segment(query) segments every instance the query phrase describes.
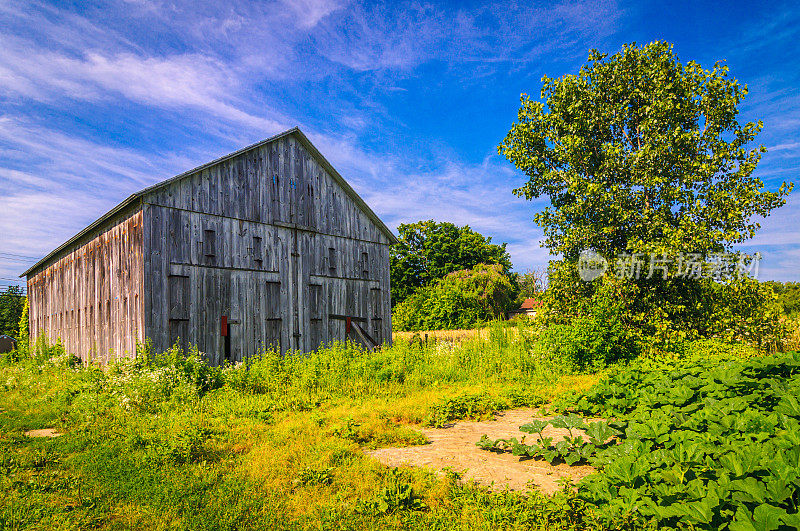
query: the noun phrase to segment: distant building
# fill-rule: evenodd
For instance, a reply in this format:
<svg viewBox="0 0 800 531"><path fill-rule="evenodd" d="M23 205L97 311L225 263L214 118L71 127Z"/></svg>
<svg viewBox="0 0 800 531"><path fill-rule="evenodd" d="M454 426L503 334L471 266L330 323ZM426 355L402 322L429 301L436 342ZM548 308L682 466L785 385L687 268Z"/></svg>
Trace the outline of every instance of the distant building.
<svg viewBox="0 0 800 531"><path fill-rule="evenodd" d="M533 298L526 298L518 309L509 311L508 316L509 319L519 316L527 316L532 317L536 315L538 309L542 306L543 302L541 300Z"/></svg>
<svg viewBox="0 0 800 531"><path fill-rule="evenodd" d="M7 335L0 335L0 354L11 352L16 347L17 341L13 338Z"/></svg>
<svg viewBox="0 0 800 531"><path fill-rule="evenodd" d="M297 127L136 193L26 271L30 304L30 335L44 334L53 342L60 338L67 352L102 363L114 357L134 355L136 343L150 339L158 352L180 340L181 346L196 345L212 364L239 361L264 349L309 352L330 341L351 339L370 347L391 341L389 247L397 238Z"/></svg>

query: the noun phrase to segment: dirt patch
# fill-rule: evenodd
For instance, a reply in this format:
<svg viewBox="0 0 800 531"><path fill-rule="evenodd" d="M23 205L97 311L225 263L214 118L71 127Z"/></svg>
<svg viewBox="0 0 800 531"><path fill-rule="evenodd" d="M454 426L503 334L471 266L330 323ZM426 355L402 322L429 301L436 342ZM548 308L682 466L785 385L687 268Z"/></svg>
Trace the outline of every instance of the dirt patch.
<svg viewBox="0 0 800 531"><path fill-rule="evenodd" d="M61 436L62 434L51 428L44 429L40 429L27 431L25 433L26 436L35 438L46 437L50 438L57 437Z"/></svg>
<svg viewBox="0 0 800 531"><path fill-rule="evenodd" d="M463 480L474 480L478 483L493 488L526 491L533 487L547 494L551 494L559 489L559 479L568 477L575 481L595 471L589 466L551 465L543 460L517 457L507 453L500 454L482 450L474 444L485 434L492 439L527 436L527 442L535 441L537 436L519 432L519 426L541 416L535 416L536 411L531 409L516 409L497 414L495 420L482 422L461 421L444 428L425 428L421 430L432 443L422 446L371 450L366 452L388 466L410 465L426 467L438 472L448 467L458 472L464 472ZM544 431L544 435L557 441L568 434L567 430L548 426Z"/></svg>

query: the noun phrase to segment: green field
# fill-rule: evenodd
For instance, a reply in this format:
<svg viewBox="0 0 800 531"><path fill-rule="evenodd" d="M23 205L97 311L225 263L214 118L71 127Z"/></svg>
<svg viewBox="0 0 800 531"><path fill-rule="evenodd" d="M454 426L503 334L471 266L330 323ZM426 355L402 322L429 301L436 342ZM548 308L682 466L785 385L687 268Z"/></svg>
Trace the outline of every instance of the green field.
<svg viewBox="0 0 800 531"><path fill-rule="evenodd" d="M495 325L484 339L423 344L398 341L393 347L371 353L338 343L311 355L283 357L268 352L244 364L217 369L206 366L194 353L146 354L107 368L81 366L56 347L41 349L37 356L5 357L0 368L0 465L2 469L0 524L8 529L165 528L193 529L372 528L468 529L524 528L559 529L668 527L714 529L736 520L730 529L787 529L796 524L800 466L797 389L800 356L761 357L752 348L709 341L685 344L673 351L582 374L539 349L534 335L521 324L512 329ZM459 481L458 470L441 476L420 468L389 469L363 453L364 448L425 444L425 437L413 428L466 417L487 419L495 410L544 404L554 413L608 418L616 436L591 448L579 462L594 464L599 472L553 496L495 491ZM53 428L64 435L53 438L28 438L26 430ZM712 490L717 504L704 501ZM680 479L664 471L681 470ZM650 434L643 425L662 431Z"/></svg>

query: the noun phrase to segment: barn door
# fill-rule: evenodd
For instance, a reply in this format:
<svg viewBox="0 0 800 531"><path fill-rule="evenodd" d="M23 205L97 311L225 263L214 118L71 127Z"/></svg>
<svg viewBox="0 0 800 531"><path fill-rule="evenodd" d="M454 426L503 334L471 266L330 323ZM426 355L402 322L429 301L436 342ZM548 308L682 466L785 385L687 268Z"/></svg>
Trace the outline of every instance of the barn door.
<svg viewBox="0 0 800 531"><path fill-rule="evenodd" d="M281 341L280 334L281 330L280 297L281 282L251 277L248 293L249 301L249 312L243 316L243 322L247 335L247 342L249 350L244 355L249 356L275 350L281 352Z"/></svg>
<svg viewBox="0 0 800 531"><path fill-rule="evenodd" d="M370 327L370 311L368 297L368 289L359 281L348 279L337 279L330 284L327 301L329 340L350 341L359 344L368 349L374 349L379 343L373 336L373 332Z"/></svg>
<svg viewBox="0 0 800 531"><path fill-rule="evenodd" d="M370 314L372 327L371 328L371 334L376 344L381 345L384 339L383 336L382 312L381 288L372 288L370 291Z"/></svg>
<svg viewBox="0 0 800 531"><path fill-rule="evenodd" d="M230 309L228 317L228 341L225 347L225 355L227 360L234 363L242 361L246 348L245 333L246 327L243 322L244 314L247 308L247 288L246 284L247 278L234 273L230 275Z"/></svg>
<svg viewBox="0 0 800 531"><path fill-rule="evenodd" d="M323 318L324 312L323 301L323 288L321 284L308 284L309 299L308 304L308 310L310 326L309 336L309 343L307 347L310 350L316 350L325 340Z"/></svg>
<svg viewBox="0 0 800 531"><path fill-rule="evenodd" d="M190 280L189 276L172 274L167 277L168 283L168 295L169 299L168 322L170 346L178 344L185 353L188 347L189 336L190 286Z"/></svg>
<svg viewBox="0 0 800 531"><path fill-rule="evenodd" d="M264 293L263 300L265 305L264 336L263 345L266 350L275 350L282 353L281 336L282 323L280 309L281 286L280 282L267 282L263 284Z"/></svg>
<svg viewBox="0 0 800 531"><path fill-rule="evenodd" d="M292 228L290 238L290 293L291 297L290 340L289 348L294 351L302 350L303 346L302 335L301 309L303 289L301 269L302 263L299 245L299 236L297 228Z"/></svg>
<svg viewBox="0 0 800 531"><path fill-rule="evenodd" d="M232 349L230 330L234 325L227 322L233 319L231 312L231 272L227 270L205 267L193 268L190 286L193 286L194 310L190 317L193 321L194 335L190 340L196 343L198 348L208 356L212 364L219 365L226 363L226 356Z"/></svg>

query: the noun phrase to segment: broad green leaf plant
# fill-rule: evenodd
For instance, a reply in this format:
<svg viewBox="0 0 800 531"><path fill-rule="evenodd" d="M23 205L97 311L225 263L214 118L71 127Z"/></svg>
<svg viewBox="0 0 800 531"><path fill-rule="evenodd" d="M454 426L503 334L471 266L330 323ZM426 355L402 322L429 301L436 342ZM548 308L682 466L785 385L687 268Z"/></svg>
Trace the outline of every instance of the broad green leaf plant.
<svg viewBox="0 0 800 531"><path fill-rule="evenodd" d="M598 470L577 484L577 496L586 503L587 514L596 520L595 528L621 529L626 528L764 530L798 529L800 520L800 353L741 360L738 354L720 354L700 349L679 359L640 358L621 371L606 378L588 392L555 406L567 413L549 420L535 420L519 427L522 432L537 436L532 445L516 439L491 440L484 435L477 446L492 451L511 451L514 455L572 464L587 462ZM557 441L543 433L548 426L568 430L569 435ZM583 417L600 417L609 421L586 421Z"/></svg>

